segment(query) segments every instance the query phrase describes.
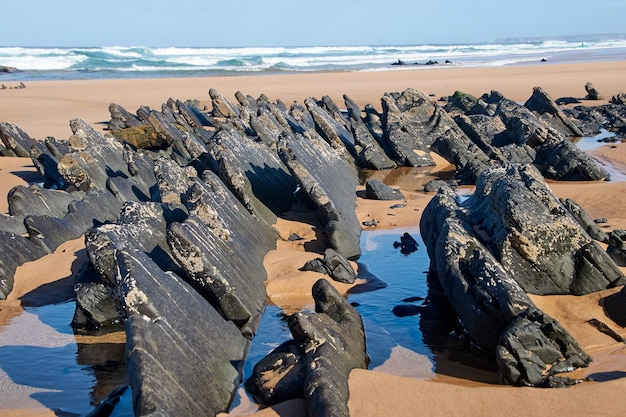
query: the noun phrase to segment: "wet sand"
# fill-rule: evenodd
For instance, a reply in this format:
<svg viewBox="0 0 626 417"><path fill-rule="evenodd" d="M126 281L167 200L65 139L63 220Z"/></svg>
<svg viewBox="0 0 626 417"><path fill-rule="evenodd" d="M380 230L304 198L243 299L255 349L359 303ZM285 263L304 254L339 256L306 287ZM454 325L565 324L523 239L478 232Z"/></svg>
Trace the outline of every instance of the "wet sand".
<svg viewBox="0 0 626 417"><path fill-rule="evenodd" d="M366 73L337 73L172 79L29 82L26 89L0 90L0 121L15 123L37 140L50 135L63 140L70 136L69 119L80 118L102 130L109 119L108 104L114 102L133 112L143 104L157 109L168 99L197 99L209 106L208 90L213 87L233 102L236 90L256 97L262 93L286 103L329 94L339 104L344 93L360 105L372 104L378 107L384 92L416 88L439 98L459 90L478 96L494 89L521 103L531 96L533 86L541 86L555 99L562 96L585 97L584 83L591 81L606 98L626 90L626 62L557 65L553 64L492 68L406 70ZM590 317L600 319L626 338L626 332L605 316L599 303L603 293L580 297L532 297L540 308L561 321L594 359L592 366L581 373L599 375L603 382L587 382L568 389L549 390L506 387L424 371L424 379L403 377L388 373L416 358L405 352L396 352L380 371L354 370L350 378L350 409L353 416L406 415L527 415L531 414L584 416L595 415L622 415L626 401L621 393L626 389L626 348L585 323ZM304 243L318 241L312 218L296 209L277 222L276 227L283 237L297 232L305 241L279 242L276 250L269 253L264 261L269 277L267 284L270 301L291 312L311 303L310 288L319 275L297 270L304 262L319 255L304 249ZM0 328L21 311L24 293L44 301L50 291L36 291L49 287L50 283L65 293L72 288L67 286L84 256L81 238L64 244L52 255L19 268L16 277L16 289L8 301L0 301ZM418 170L399 170L374 174L401 188L407 198L406 207L389 214L389 203L358 199L357 215L360 221L375 219L379 221L378 228L408 227L419 224L419 217L431 196L420 190L429 174ZM606 217L611 228L626 228L626 182L601 182L597 183L549 183L557 196L573 198L593 217ZM17 399L9 388L0 387L0 414L9 416L28 415L56 415L28 396L26 389ZM28 159L0 158L0 192L4 195L15 185L27 183L34 169ZM593 152L598 159L618 170L626 171L626 144L605 145ZM303 401L294 401L256 413L260 415L301 415ZM444 172L451 167L441 159L436 169ZM230 414L250 414L250 408L241 407ZM337 284L340 291L348 291L349 285ZM2 201L0 211L5 214L7 205ZM600 103L585 101L586 106Z"/></svg>

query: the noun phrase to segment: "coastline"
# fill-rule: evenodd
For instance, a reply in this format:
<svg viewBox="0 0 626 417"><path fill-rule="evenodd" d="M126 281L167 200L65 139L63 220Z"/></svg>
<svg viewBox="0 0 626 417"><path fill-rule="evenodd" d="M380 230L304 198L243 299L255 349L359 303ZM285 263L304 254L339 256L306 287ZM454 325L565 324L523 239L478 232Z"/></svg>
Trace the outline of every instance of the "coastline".
<svg viewBox="0 0 626 417"><path fill-rule="evenodd" d="M364 72L332 72L273 75L252 75L207 77L60 81L34 81L26 83L26 88L0 90L0 120L17 124L33 138L42 139L49 136L65 140L70 134L69 119L80 118L97 128L103 128L110 118L108 107L110 103L117 103L133 113L142 105L157 109L170 98L181 100L194 99L210 106L209 89L214 88L231 101L235 101L234 94L238 91L255 98L264 93L270 100L279 99L288 104L295 100L301 103L306 97L328 95L337 103L342 104L345 93L360 106L371 104L379 109L381 96L386 92L401 91L410 87L433 95L434 99L453 94L457 90L477 96L496 90L512 100L523 102L530 97L535 86L540 86L555 99L566 96L581 98L586 95L584 84L590 81L607 99L621 91L626 91L626 60L610 62L592 62L569 64L538 63L533 65L487 67L404 69Z"/></svg>
<svg viewBox="0 0 626 417"><path fill-rule="evenodd" d="M101 130L109 119L108 104L114 102L133 112L142 105L158 108L170 98L182 100L197 99L209 106L208 88L214 88L233 102L236 90L255 97L263 93L271 100L279 99L288 104L295 100L302 103L305 97L328 95L337 103L343 103L341 96L346 93L358 104L380 106L380 97L386 92L401 91L410 87L432 94L437 98L460 90L477 96L495 89L515 101L524 102L532 93L532 87L542 86L554 99L565 96L584 97L584 84L590 80L606 98L626 90L626 61L605 63L549 64L485 68L453 68L404 70L376 72L326 73L195 78L67 81L40 81L28 83L26 89L0 90L0 120L16 124L32 137L43 140L47 135L66 140L70 136L69 121L76 117ZM527 415L531 410L545 414L560 412L573 416L602 415L619 415L626 403L620 394L626 387L624 377L600 383L593 382L563 390L545 390L496 386L440 375L429 381L395 376L376 371L356 370L350 377L350 414L361 416L392 415L414 415L416 408L425 414L464 415L496 415L504 412L514 415ZM597 361L588 372L609 372L616 367L621 373L626 372L626 348L618 346L607 337L587 330L580 317L604 315L597 299L591 296L574 298L537 297L533 298L544 310L558 319L573 333L582 337L581 343ZM299 280L306 272L297 271L303 261L317 255L303 250L299 243L279 242L278 248L266 256L267 286L271 301L288 309L307 303L313 276ZM557 196L573 198L593 217L607 217L612 228L625 228L626 183L604 182L598 183L549 184ZM432 195L418 191L414 181L399 182L408 200L407 208L391 218L387 215L388 203L358 199L357 215L360 221L371 218L384 219L379 228L417 226L420 214ZM61 268L54 274L39 260L19 268L15 278L29 282L27 292L42 285L47 281L72 277L67 268ZM22 173L29 170L29 161L15 158L0 158L0 190L5 195L11 187L24 182ZM598 158L619 168L626 166L624 144L603 146L594 152ZM290 219L281 219L276 226L283 237L294 231L305 238L314 233L312 225L298 221L298 215ZM255 415L298 415L298 401L260 411ZM81 251L80 239L58 249L55 255L63 258L66 265L73 265L71 257ZM30 414L18 407L8 412L10 416ZM16 293L10 302L15 309L20 294ZM440 159L438 169L447 169L448 164ZM30 406L36 407L36 401L27 396ZM602 104L597 100L582 105ZM626 337L626 330L622 328L617 331ZM45 409L38 409L43 416L48 414ZM8 307L5 302L0 302L0 307ZM5 324L0 315L0 326Z"/></svg>

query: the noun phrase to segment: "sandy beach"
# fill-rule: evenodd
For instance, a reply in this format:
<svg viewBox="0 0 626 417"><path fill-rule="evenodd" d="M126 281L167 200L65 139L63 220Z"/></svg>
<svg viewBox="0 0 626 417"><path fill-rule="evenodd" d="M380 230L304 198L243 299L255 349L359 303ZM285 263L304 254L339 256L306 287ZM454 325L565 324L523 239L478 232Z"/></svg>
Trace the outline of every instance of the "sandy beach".
<svg viewBox="0 0 626 417"><path fill-rule="evenodd" d="M552 64L482 68L406 69L381 72L329 73L198 78L29 82L24 89L0 89L0 121L15 123L33 138L42 139L48 136L66 140L71 134L68 121L79 117L98 129L104 129L110 117L107 106L114 102L133 112L143 105L158 109L170 98L182 100L196 99L210 107L209 89L213 87L234 103L237 90L254 97L264 94L271 100L279 99L286 103L328 95L339 104L343 104L342 95L346 94L362 107L368 103L380 108L380 98L384 93L414 88L438 98L458 90L477 96L495 90L518 102L526 102L535 86L540 86L553 97L585 97L584 83L591 82L607 100L619 92L626 92L626 61L596 63ZM596 382L586 382L567 389L514 388L424 371L428 378L411 378L394 375L387 370L405 366L408 355L392 355L384 370L355 370L350 374L350 414L361 417L388 415L402 416L423 415L461 416L527 415L622 416L626 401L622 394L626 388L626 348L584 322L596 317L626 338L626 331L605 315L599 300L620 288L585 296L532 296L533 301L548 314L556 318L570 332L593 359L591 366L578 372L577 377L597 376ZM302 220L303 213L293 211L279 219L276 228L284 238L295 232L305 240L296 242L282 241L265 258L268 294L271 302L291 312L311 303L310 289L318 274L298 270L302 263L319 255L304 250L304 243L315 238L314 226ZM38 294L35 289L60 281L53 288L67 292L79 261L85 257L81 238L62 245L54 254L18 268L15 290L6 301L0 301L0 329L20 313L21 295ZM392 185L401 188L407 198L407 207L389 217L389 203L358 199L357 215L360 221L379 219L378 228L417 227L421 213L432 195L421 191L425 175L414 171L402 175L385 172L375 174ZM609 181L598 183L549 183L557 197L571 198L583 207L592 218L606 217L610 228L626 228L626 182ZM0 415L56 415L23 392L16 394L0 386ZM0 157L0 194L5 196L13 186L27 183L34 170L29 159ZM618 143L600 147L592 154L604 164L626 175L626 145ZM303 416L303 401L293 401L254 413L260 416ZM230 415L249 415L256 408L250 404L243 404ZM446 161L438 158L436 170L452 169ZM598 105L604 101L583 101L583 105ZM335 284L344 293L351 287L344 284ZM4 197L0 211L6 214L7 205Z"/></svg>

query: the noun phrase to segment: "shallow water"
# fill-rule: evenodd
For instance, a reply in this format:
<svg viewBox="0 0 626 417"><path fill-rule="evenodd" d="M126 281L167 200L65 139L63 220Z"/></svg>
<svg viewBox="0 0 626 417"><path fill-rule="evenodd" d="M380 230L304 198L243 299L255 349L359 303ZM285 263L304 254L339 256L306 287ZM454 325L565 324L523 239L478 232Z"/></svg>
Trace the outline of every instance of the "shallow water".
<svg viewBox="0 0 626 417"><path fill-rule="evenodd" d="M119 342L119 337L111 339L105 337L103 341L112 340L117 343L91 343L91 338L75 336L70 325L76 304L71 300L62 303L33 307L25 307L22 313L12 318L0 330L0 409L12 408L37 407L37 403L53 411L58 415L69 416L85 415L91 411L95 405L114 389L125 382L124 344ZM120 416L131 414L115 414Z"/></svg>

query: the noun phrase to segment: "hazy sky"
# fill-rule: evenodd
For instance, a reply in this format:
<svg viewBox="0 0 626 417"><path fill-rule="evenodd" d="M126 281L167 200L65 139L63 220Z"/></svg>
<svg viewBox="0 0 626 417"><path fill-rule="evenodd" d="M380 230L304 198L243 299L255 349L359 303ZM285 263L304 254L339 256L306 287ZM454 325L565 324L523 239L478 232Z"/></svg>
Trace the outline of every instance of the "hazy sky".
<svg viewBox="0 0 626 417"><path fill-rule="evenodd" d="M409 0L314 0L306 2L293 0L57 0L1 0L0 46L299 46L322 45L376 45L489 42L499 38L525 36L549 36L624 32L623 20L626 15L626 1L600 0L532 0L518 1L474 0L421 1Z"/></svg>

